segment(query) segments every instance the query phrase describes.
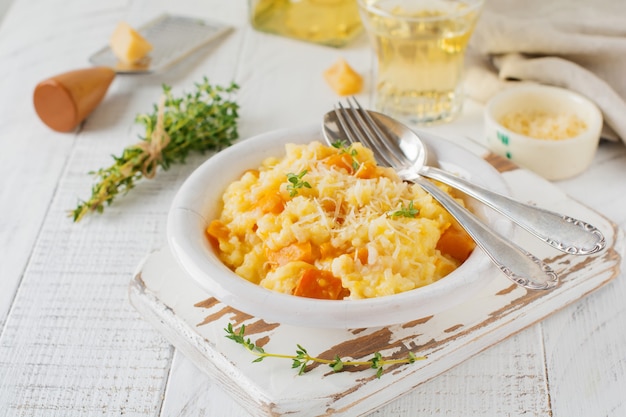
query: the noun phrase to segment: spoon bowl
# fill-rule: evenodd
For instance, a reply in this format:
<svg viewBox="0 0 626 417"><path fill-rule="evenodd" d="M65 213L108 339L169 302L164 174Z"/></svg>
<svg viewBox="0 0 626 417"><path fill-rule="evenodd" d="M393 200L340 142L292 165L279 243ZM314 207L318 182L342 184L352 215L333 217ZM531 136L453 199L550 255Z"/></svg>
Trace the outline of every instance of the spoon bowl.
<svg viewBox="0 0 626 417"><path fill-rule="evenodd" d="M342 129L350 143L360 142L371 150L380 165L394 168L403 180L415 183L425 190L449 212L482 250L501 271L508 278L518 285L528 289L543 290L554 288L558 283L558 276L551 268L537 257L521 248L495 231L472 212L463 206L436 185L423 177L415 166L415 160L425 157L424 152L415 152L413 160L407 158L398 143L386 137L385 128L355 102L355 107L349 100L349 111L340 104L335 110L337 125Z"/></svg>
<svg viewBox="0 0 626 417"><path fill-rule="evenodd" d="M415 168L419 170L421 167L426 166L429 156L427 148L413 131L401 123L382 113L369 111L370 115L377 121L382 131L388 139L396 145ZM338 120L337 115L333 110L324 115L323 122L323 131L328 142L332 143L346 140L346 135Z"/></svg>
<svg viewBox="0 0 626 417"><path fill-rule="evenodd" d="M366 110L380 130L380 136L385 137L384 149L376 149L374 153L388 157L399 174L410 177L418 175L436 180L448 185L480 201L508 218L547 244L565 253L576 255L586 255L595 253L604 249L606 242L602 233L593 225L572 217L520 202L476 184L444 170L426 164L428 157L427 149L417 133L395 119L380 113ZM323 132L328 142L332 143L341 140L346 140L346 135L335 110L326 113L323 119Z"/></svg>

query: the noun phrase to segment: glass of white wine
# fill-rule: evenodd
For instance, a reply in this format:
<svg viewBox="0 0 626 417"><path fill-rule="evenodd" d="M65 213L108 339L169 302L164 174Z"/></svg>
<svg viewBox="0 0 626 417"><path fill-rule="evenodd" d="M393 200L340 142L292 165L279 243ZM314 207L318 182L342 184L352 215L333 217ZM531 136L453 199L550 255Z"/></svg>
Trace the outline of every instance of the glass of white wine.
<svg viewBox="0 0 626 417"><path fill-rule="evenodd" d="M358 0L360 13L377 58L375 101L376 110L412 124L427 125L451 121L461 112L463 100L463 73L466 48L485 0Z"/></svg>

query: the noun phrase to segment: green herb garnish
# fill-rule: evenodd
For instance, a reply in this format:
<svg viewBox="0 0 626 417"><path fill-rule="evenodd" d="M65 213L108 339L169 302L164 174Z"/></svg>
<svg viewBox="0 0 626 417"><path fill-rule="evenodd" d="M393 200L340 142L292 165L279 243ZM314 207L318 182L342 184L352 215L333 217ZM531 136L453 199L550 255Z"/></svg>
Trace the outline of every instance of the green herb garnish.
<svg viewBox="0 0 626 417"><path fill-rule="evenodd" d="M113 156L114 162L111 166L90 172L97 180L91 191L91 197L85 201L80 201L76 208L69 213L77 223L87 214L93 212L101 213L106 205L110 205L118 194L126 194L142 178L154 178L158 167L167 170L173 163L183 163L190 152L204 152L210 150L219 150L230 145L238 138L237 123L239 107L231 98L238 89L238 84L232 83L226 87L211 85L205 76L202 83L196 84L196 91L176 99L172 94L170 86L163 85L163 97L150 114L139 114L136 118L136 122L145 125L145 134L139 143L125 148L120 156Z"/></svg>
<svg viewBox="0 0 626 417"><path fill-rule="evenodd" d="M302 177L307 174L308 171L305 169L298 174L290 173L286 174L288 182L287 189L289 192L289 194L292 198L298 194L298 190L302 188L312 188L310 184L306 181L302 181Z"/></svg>
<svg viewBox="0 0 626 417"><path fill-rule="evenodd" d="M374 353L372 358L366 361L353 361L343 360L337 354L332 360L319 358L309 355L306 349L299 344L296 344L296 355L269 353L249 339L245 337L245 325L241 326L238 332L234 330L230 322L225 330L227 334L226 337L243 346L257 357L253 362L260 362L266 358L279 358L292 360L292 369L298 369L298 375L302 375L307 372L307 366L314 363L326 364L335 372L339 372L343 370L347 367L367 366L372 369L376 369L376 377L380 378L384 371L384 367L393 365L404 364L411 364L418 360L423 360L427 358L423 356L416 356L413 352L409 352L406 358L396 359L384 359L379 351Z"/></svg>
<svg viewBox="0 0 626 417"><path fill-rule="evenodd" d="M413 201L410 201L408 205L408 206L401 205L399 209L394 211L390 213L389 214L390 217L399 217L416 218L419 213L419 209L415 208L414 209L414 205Z"/></svg>
<svg viewBox="0 0 626 417"><path fill-rule="evenodd" d="M351 165L354 172L358 171L360 167L361 163L357 159L356 157L358 154L357 150L352 147L352 145L348 145L346 141L340 139L330 144L334 147L340 150L340 153L348 153L351 157Z"/></svg>
<svg viewBox="0 0 626 417"><path fill-rule="evenodd" d="M331 143L331 146L338 149L343 150L341 149L346 149L348 148L348 144L346 140L342 139L339 139Z"/></svg>

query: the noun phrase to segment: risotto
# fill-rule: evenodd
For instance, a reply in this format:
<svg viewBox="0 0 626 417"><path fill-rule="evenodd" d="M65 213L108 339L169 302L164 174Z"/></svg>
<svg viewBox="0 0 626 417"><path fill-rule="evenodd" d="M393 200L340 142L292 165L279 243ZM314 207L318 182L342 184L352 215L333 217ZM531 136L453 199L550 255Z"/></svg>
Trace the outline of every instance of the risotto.
<svg viewBox="0 0 626 417"><path fill-rule="evenodd" d="M386 296L411 290L437 281L457 268L469 255L474 248L473 242L438 203L419 186L403 182L393 170L376 165L371 151L357 144L333 147L314 142L306 145L288 144L284 158L267 158L258 169L247 171L224 191L222 214L207 227L208 237L216 247L221 260L239 276L271 290L299 296L324 299L356 299ZM446 186L439 185L449 193Z"/></svg>

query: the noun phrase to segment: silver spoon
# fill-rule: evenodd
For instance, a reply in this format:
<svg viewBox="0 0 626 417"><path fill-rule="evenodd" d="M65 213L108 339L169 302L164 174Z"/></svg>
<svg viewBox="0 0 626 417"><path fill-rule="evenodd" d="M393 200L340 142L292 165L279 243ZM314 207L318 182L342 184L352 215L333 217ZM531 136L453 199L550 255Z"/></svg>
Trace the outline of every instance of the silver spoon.
<svg viewBox="0 0 626 417"><path fill-rule="evenodd" d="M414 176L419 175L440 181L476 199L502 214L541 240L553 247L568 254L581 255L593 254L603 249L606 243L604 236L597 228L583 221L538 207L520 202L472 183L448 172L425 164L427 160L427 149L416 133L398 121L378 112L364 110L357 105L364 116L369 115L380 130L379 134L386 139L381 145L385 149L374 149L375 152L384 152L392 157L394 168ZM345 140L346 136L338 121L336 111L331 111L325 114L323 122L323 131L328 143Z"/></svg>
<svg viewBox="0 0 626 417"><path fill-rule="evenodd" d="M433 183L418 174L412 168L408 170L397 169L399 176L405 180L416 183L429 193L451 214L506 277L523 287L530 289L540 289L544 290L554 288L558 283L558 276L550 267L538 258L497 233L475 215L464 207ZM347 110L340 104L335 110L339 124L347 141L352 144L358 142L371 149L380 165L394 167L396 162L385 153L378 152L377 136L372 132L370 123L357 112Z"/></svg>

